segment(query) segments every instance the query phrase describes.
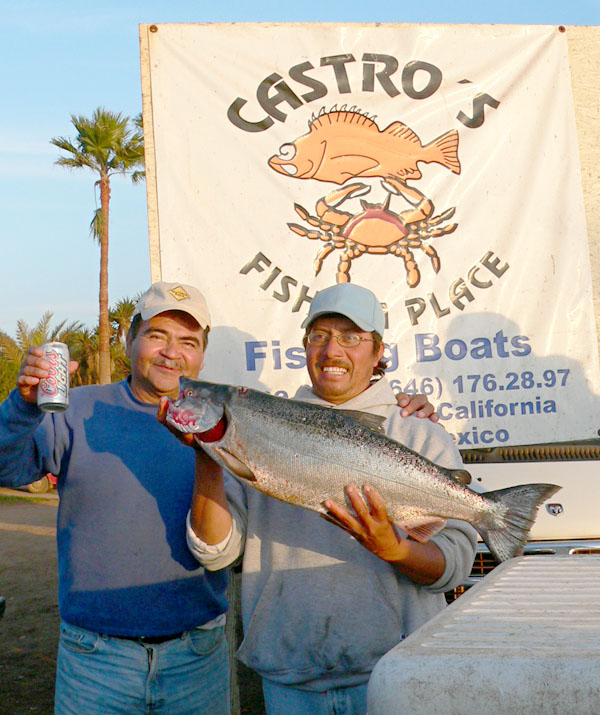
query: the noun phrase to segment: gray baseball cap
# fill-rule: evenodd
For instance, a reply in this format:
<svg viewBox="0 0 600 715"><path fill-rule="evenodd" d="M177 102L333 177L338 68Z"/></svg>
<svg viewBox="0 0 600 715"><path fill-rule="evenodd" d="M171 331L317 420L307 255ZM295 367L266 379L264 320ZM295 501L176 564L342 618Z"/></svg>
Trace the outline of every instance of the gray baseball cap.
<svg viewBox="0 0 600 715"><path fill-rule="evenodd" d="M329 287L317 292L310 305L309 312L301 327L306 330L319 316L330 314L339 314L352 320L362 331L375 332L382 336L385 328L385 315L380 303L372 291L359 285L348 283L341 283Z"/></svg>

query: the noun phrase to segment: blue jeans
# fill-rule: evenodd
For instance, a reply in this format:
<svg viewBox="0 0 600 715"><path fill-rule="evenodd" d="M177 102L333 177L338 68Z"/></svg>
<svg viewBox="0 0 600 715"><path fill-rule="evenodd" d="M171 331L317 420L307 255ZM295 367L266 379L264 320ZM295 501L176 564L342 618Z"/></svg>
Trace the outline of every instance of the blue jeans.
<svg viewBox="0 0 600 715"><path fill-rule="evenodd" d="M227 645L222 627L209 630L196 629L186 632L179 638L156 645L147 645L134 641L101 635L61 622L55 695L55 715L106 715L116 713L162 713L166 715L225 715L229 715L229 669Z"/></svg>
<svg viewBox="0 0 600 715"><path fill-rule="evenodd" d="M367 711L367 682L361 685L341 688L336 688L322 692L307 691L273 682L263 678L262 682L265 705L267 715L365 715Z"/></svg>

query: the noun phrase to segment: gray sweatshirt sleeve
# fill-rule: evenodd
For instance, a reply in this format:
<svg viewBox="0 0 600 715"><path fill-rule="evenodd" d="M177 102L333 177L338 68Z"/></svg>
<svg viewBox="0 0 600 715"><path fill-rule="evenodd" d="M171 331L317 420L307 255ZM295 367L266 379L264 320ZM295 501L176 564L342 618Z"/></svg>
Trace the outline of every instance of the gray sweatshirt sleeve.
<svg viewBox="0 0 600 715"><path fill-rule="evenodd" d="M445 558L445 570L439 579L427 588L434 592L446 592L464 583L470 574L475 554L477 543L477 534L474 528L464 521L449 519L445 528L431 540L441 549Z"/></svg>

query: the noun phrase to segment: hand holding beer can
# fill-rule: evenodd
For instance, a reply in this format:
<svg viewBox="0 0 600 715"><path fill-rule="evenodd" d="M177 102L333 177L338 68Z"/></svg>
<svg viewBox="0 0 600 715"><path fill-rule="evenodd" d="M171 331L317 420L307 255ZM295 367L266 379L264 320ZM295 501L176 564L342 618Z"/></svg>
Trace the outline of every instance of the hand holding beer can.
<svg viewBox="0 0 600 715"><path fill-rule="evenodd" d="M69 364L70 358L68 346L61 342L48 342L41 346L44 353L43 358L51 364L47 378L41 379L38 387L37 400L38 407L42 410L48 412L59 412L67 409L69 402Z"/></svg>

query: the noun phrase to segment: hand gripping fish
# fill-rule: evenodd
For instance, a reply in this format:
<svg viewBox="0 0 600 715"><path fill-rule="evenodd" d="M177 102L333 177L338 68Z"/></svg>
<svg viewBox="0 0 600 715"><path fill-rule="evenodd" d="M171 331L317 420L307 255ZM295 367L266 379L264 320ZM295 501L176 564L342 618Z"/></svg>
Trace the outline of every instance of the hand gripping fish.
<svg viewBox="0 0 600 715"><path fill-rule="evenodd" d="M426 542L444 527L448 518L466 520L478 531L496 559L502 561L521 553L539 506L561 487L549 484L520 485L480 495L459 483L465 471L445 469L381 433L384 418L366 413L345 411L273 396L247 388L180 378L180 398L170 403L166 418L168 423L182 432L193 433L204 449L223 466L240 476L244 475L251 486L272 497L323 514L328 514L322 503L329 498L345 503L344 488L350 484L371 484L384 499L389 517L402 530L417 541Z"/></svg>

